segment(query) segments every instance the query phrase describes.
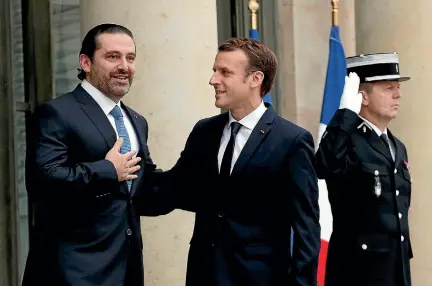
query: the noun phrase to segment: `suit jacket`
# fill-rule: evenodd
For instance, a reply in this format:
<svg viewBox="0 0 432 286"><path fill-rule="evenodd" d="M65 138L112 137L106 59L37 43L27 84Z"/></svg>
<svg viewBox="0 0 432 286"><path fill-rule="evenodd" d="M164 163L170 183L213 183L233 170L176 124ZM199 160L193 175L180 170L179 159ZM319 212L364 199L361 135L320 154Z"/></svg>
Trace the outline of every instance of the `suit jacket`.
<svg viewBox="0 0 432 286"><path fill-rule="evenodd" d="M143 286L142 245L139 215L146 214L145 210L135 208L134 200L146 173L153 171L155 167L152 162L147 145L148 127L146 120L127 106L123 106L129 116L138 137L141 169L129 192L125 182L118 182L117 174L113 164L105 159L105 155L113 146L116 140L116 133L103 111L87 92L79 85L75 90L41 105L32 117L28 142L26 164L26 184L29 198L35 207L34 228L31 232L30 247L22 285L77 285L82 286L105 285L123 285L127 260L132 261L137 267L134 279Z"/></svg>
<svg viewBox="0 0 432 286"><path fill-rule="evenodd" d="M317 285L317 264L320 245L320 233L317 179L314 169L315 162L313 138L309 132L278 116L271 106L267 104L268 108L254 129L235 164L230 178L226 180L219 178L218 163L217 156L224 127L228 121L228 113L201 120L196 124L188 138L185 148L175 166L168 173L172 175L171 180L178 191L173 203L179 208L196 212L195 225L189 251L186 286L235 285L241 286L300 285ZM292 256L290 252L290 228L294 228L294 246Z"/></svg>
<svg viewBox="0 0 432 286"><path fill-rule="evenodd" d="M403 143L388 131L389 138L393 143L396 152L394 162L388 147L370 127L355 113L347 109L337 111L327 128L316 154L319 177L326 180L329 200L331 205L333 217L333 232L329 244L326 277L326 285L390 285L411 285L409 260L412 255L408 221L411 192L411 180L406 149Z"/></svg>

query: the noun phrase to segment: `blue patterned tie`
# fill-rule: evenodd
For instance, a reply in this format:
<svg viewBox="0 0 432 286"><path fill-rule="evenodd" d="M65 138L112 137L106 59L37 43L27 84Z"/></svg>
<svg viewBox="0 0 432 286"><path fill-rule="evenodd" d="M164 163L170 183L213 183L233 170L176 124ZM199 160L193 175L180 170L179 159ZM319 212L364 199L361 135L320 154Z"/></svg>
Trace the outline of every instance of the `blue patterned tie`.
<svg viewBox="0 0 432 286"><path fill-rule="evenodd" d="M119 137L123 138L123 143L120 149L120 153L124 154L130 151L131 151L131 144L129 136L123 120L123 115L119 106L117 104L110 113L114 118L117 131ZM129 191L130 190L132 181L131 180L127 180L126 182L128 186Z"/></svg>

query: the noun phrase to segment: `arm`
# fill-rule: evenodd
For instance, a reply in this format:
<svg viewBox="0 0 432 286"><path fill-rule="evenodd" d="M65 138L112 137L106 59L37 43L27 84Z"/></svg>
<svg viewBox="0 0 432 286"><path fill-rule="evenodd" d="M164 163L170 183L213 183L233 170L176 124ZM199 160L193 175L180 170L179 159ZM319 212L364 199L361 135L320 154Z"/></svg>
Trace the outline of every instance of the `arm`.
<svg viewBox="0 0 432 286"><path fill-rule="evenodd" d="M358 124L358 115L349 109L339 109L335 114L325 132L322 138L318 149L316 153L317 167L318 178L323 179L335 174L339 174L341 175L345 174L349 166L357 164L357 157L352 151L350 138L351 134L357 130Z"/></svg>
<svg viewBox="0 0 432 286"><path fill-rule="evenodd" d="M320 179L325 179L335 174L344 175L351 164L356 164L356 157L351 148L350 135L356 131L359 120L357 115L360 111L363 97L359 91L360 78L354 73L350 73L349 77L345 77L345 85L341 98L339 110L334 115L322 137L316 156L317 164L317 174Z"/></svg>
<svg viewBox="0 0 432 286"><path fill-rule="evenodd" d="M409 243L408 248L408 256L411 260L413 257L413 251L411 242L411 238L408 242ZM412 189L410 189L410 191L408 195L408 209L410 208L411 204L411 197ZM405 155L406 161L407 162L409 162L407 151L405 145L402 144L404 151L403 151ZM410 175L411 177L411 174Z"/></svg>
<svg viewBox="0 0 432 286"><path fill-rule="evenodd" d="M305 132L298 135L295 140L293 149L290 153L291 155L287 160L289 172L290 183L288 187L291 194L290 207L293 219L292 224L294 235L294 240L292 258L291 284L288 285L297 285L308 286L317 285L317 275L318 259L320 248L320 233L319 214L317 177L314 170L315 165L314 148L313 138L309 132Z"/></svg>
<svg viewBox="0 0 432 286"><path fill-rule="evenodd" d="M202 131L202 121L198 121L193 128L186 141L185 147L181 153L179 158L174 166L169 170L160 175L161 188L170 203L173 207L187 211L194 212L204 209L211 204L208 200L210 196L208 194L209 188L207 184L202 184L209 182L203 177L207 175L198 169L200 165L198 156L201 148L199 144L199 132Z"/></svg>
<svg viewBox="0 0 432 286"><path fill-rule="evenodd" d="M137 211L140 216L148 216L152 217L169 214L171 212L175 209L172 202L168 201L164 191L164 187L163 182L168 181L165 174L167 173L160 169L155 169L155 165L147 165L144 172L143 185L142 189L139 193L134 199L134 204ZM151 166L153 170L150 170L149 166Z"/></svg>
<svg viewBox="0 0 432 286"><path fill-rule="evenodd" d="M32 125L30 129L28 141L26 163L26 184L28 191L30 197L35 200L41 200L54 197L83 196L96 196L98 191L104 191L114 185L118 186L119 176L114 163L107 160L101 160L94 162L83 162L72 165L68 162L69 136L70 129L66 122L58 111L51 104L43 104L35 113L31 121Z"/></svg>
<svg viewBox="0 0 432 286"><path fill-rule="evenodd" d="M191 139L197 127L198 123L197 123L188 137L186 145L174 167L167 171L164 171L160 169L153 168L149 171L145 169L142 187L140 194L135 200L135 204L140 215L143 216L155 216L167 214L177 208L192 211L186 198L182 195L183 190L187 190L186 185L189 175L193 171L189 169L191 165ZM153 164L149 153L147 157L151 161L150 164Z"/></svg>
<svg viewBox="0 0 432 286"><path fill-rule="evenodd" d="M145 126L144 128L145 132L145 139L143 151L145 160L143 163L144 165L144 169L141 180L141 186L134 199L134 205L138 215L145 216L154 217L168 214L175 209L166 201L164 199L160 193L161 189L160 181L162 181L163 170L157 169L151 157L149 149L147 145L149 125L146 119L142 116L140 116Z"/></svg>
<svg viewBox="0 0 432 286"><path fill-rule="evenodd" d="M181 209L187 211L195 212L203 210L204 211L214 207L215 203L210 194L212 185L209 186L209 180L212 180L207 173L199 168L200 164L200 149L201 149L199 137L202 136L200 132L204 132L202 129L202 121L199 121L193 128L187 139L185 146L179 158L174 166L169 170L164 172L158 171L152 173L147 185L147 190L141 200L146 200L150 203L170 208Z"/></svg>

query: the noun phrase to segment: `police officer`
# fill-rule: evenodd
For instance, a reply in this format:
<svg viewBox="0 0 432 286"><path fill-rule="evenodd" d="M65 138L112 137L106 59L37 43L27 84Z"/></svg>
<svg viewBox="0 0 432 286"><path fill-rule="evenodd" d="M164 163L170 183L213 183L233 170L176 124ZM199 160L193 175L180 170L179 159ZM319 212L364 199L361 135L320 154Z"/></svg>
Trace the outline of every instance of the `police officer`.
<svg viewBox="0 0 432 286"><path fill-rule="evenodd" d="M410 239L408 221L411 193L411 179L406 148L404 144L393 135L387 127L390 121L397 117L400 101L400 82L410 79L399 75L399 62L397 53L379 53L347 58L347 69L349 76L345 78L345 85L339 108L329 124L322 138L317 153L317 171L320 178L326 181L333 218L333 231L330 239L327 258L325 286L347 285L352 286L411 286L410 269L410 260L413 256Z"/></svg>

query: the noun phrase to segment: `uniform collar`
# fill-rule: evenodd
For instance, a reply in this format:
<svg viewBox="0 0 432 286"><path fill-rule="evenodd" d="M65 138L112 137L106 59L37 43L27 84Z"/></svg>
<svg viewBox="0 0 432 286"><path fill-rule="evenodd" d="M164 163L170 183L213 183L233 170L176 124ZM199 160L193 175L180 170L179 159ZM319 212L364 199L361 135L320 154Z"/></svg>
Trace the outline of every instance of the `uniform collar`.
<svg viewBox="0 0 432 286"><path fill-rule="evenodd" d="M388 136L387 128L386 127L383 133L376 125L375 125L366 119L359 115L358 115L370 129L374 130L379 137L384 133L385 134ZM363 125L362 123L361 125Z"/></svg>

